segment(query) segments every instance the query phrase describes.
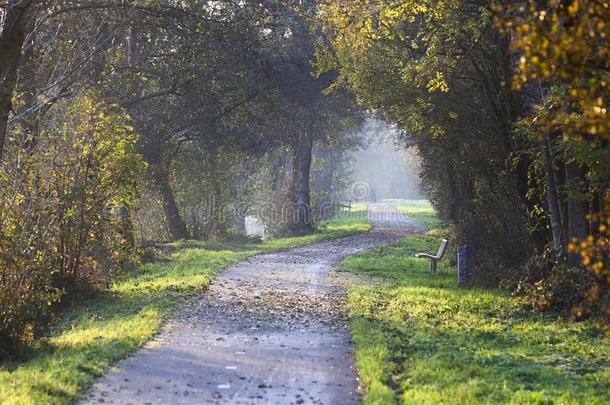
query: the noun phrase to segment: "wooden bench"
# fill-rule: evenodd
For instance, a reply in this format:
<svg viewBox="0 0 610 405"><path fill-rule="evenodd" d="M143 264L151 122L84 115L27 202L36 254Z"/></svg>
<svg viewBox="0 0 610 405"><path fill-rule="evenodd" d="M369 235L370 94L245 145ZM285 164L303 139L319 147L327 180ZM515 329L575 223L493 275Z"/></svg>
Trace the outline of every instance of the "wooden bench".
<svg viewBox="0 0 610 405"><path fill-rule="evenodd" d="M351 213L352 205L352 201L346 200L348 201L342 201L337 204L337 207L340 209L347 209L349 213L350 211Z"/></svg>
<svg viewBox="0 0 610 405"><path fill-rule="evenodd" d="M448 241L447 239L442 239L440 246L436 255L433 255L425 253L419 253L415 254L415 257L420 258L425 258L430 260L430 272L435 274L437 267L437 262L443 258L447 249Z"/></svg>

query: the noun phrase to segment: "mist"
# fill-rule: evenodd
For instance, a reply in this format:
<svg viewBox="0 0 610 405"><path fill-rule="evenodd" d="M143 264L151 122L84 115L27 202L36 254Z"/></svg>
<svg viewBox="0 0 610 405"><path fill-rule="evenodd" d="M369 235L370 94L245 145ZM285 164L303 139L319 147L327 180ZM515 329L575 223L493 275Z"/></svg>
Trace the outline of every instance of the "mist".
<svg viewBox="0 0 610 405"><path fill-rule="evenodd" d="M370 118L363 129L365 144L361 149L351 152L349 156L350 160L349 170L352 187L351 193L360 200L376 201L386 199L421 199L425 197L421 191L419 174L420 170L420 160L416 148L408 147L403 135L390 124L381 120Z"/></svg>

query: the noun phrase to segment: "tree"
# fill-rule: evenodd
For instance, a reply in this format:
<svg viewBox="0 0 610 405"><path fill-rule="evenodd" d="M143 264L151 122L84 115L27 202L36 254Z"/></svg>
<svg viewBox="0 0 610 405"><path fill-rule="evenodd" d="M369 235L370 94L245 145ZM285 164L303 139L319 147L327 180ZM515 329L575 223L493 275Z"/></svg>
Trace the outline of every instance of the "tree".
<svg viewBox="0 0 610 405"><path fill-rule="evenodd" d="M0 66L0 162L1 162L4 150L8 119L13 107L12 100L14 91L16 86L18 66L26 36L26 26L29 20L34 1L32 0L9 0L5 8L0 15L0 22L2 22L2 26L0 34Z"/></svg>
<svg viewBox="0 0 610 405"><path fill-rule="evenodd" d="M508 38L493 27L491 4L436 1L423 4L414 2L334 1L322 4L319 21L322 31L319 41L317 65L320 72L335 70L340 75L333 88L346 87L356 94L359 102L370 108L379 109L402 127L409 138L406 143L415 143L422 158L422 176L429 195L442 217L455 225L458 242L475 245L481 252L480 282L497 283L509 269L516 269L533 250L535 244L527 230L530 203L526 198L527 160L515 161L512 156L527 146L513 136L513 122L523 111L521 96L511 90L512 73L510 69L511 57ZM515 250L523 253L518 256L514 255Z"/></svg>
<svg viewBox="0 0 610 405"><path fill-rule="evenodd" d="M523 125L531 128L530 138L543 141L548 201L548 208L556 253L563 256L568 250L568 265L586 267L595 280L573 312L577 316L594 313L607 322L610 318L610 286L607 281L610 270L610 249L607 220L610 204L610 148L610 120L607 109L609 97L608 82L610 78L609 60L610 10L607 3L595 0L551 1L532 1L525 5L509 3L497 8L499 25L514 35L513 50L520 55L514 85L516 89L535 88L537 96L535 104L523 121Z"/></svg>

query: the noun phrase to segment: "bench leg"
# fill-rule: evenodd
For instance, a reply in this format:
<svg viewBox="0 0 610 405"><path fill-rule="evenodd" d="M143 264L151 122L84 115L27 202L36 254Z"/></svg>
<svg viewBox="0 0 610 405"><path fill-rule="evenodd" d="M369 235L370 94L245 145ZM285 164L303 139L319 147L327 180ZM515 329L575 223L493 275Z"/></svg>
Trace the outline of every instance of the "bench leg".
<svg viewBox="0 0 610 405"><path fill-rule="evenodd" d="M437 261L433 259L431 259L430 262L430 272L431 274L435 274L437 269Z"/></svg>

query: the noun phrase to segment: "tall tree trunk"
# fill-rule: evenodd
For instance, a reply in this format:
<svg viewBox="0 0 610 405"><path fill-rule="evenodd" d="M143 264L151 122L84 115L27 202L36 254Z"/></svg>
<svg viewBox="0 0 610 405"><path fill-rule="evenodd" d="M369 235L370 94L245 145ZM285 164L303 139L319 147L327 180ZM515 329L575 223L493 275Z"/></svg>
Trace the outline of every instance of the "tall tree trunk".
<svg viewBox="0 0 610 405"><path fill-rule="evenodd" d="M213 195L212 206L208 208L210 213L212 213L212 221L214 222L212 225L212 230L213 236L220 237L226 236L228 233L228 224L224 207L225 199L221 179L221 170L218 165L218 152L212 146L208 152L208 174L212 187Z"/></svg>
<svg viewBox="0 0 610 405"><path fill-rule="evenodd" d="M292 227L295 234L301 235L313 232L313 225L311 219L310 180L310 175L312 156L313 140L310 134L307 134L299 139L294 151L294 164L293 171L295 190L295 222Z"/></svg>
<svg viewBox="0 0 610 405"><path fill-rule="evenodd" d="M169 175L164 168L158 168L155 172L155 178L162 196L164 213L168 224L168 229L172 240L188 239L189 235L185 223L180 214L169 180Z"/></svg>
<svg viewBox="0 0 610 405"><path fill-rule="evenodd" d="M0 35L0 161L1 161L4 149L9 115L12 109L12 96L15 89L17 77L18 65L26 35L26 27L33 0L9 0L7 6L4 21Z"/></svg>
<svg viewBox="0 0 610 405"><path fill-rule="evenodd" d="M37 86L36 79L38 75L35 66L35 57L34 53L35 39L34 27L36 22L34 18L30 18L27 25L27 31L32 33L23 53L19 70L19 90L23 92L24 104L25 107L33 112L24 112L23 117L20 121L24 127L25 133L21 145L29 154L33 153L38 139L40 115L36 101L37 91Z"/></svg>
<svg viewBox="0 0 610 405"><path fill-rule="evenodd" d="M327 161L328 168L326 189L327 195L327 200L324 206L328 208L324 210L321 214L321 219L327 219L337 214L340 210L339 203L334 187L334 183L336 168L336 159L334 150L329 148L328 153L328 163Z"/></svg>
<svg viewBox="0 0 610 405"><path fill-rule="evenodd" d="M565 251L566 243L563 224L564 219L562 213L555 171L556 167L551 141L548 134L546 134L544 148L546 157L545 162L547 189L547 200L553 240L553 247L557 256L565 256Z"/></svg>
<svg viewBox="0 0 610 405"><path fill-rule="evenodd" d="M270 154L271 169L270 167L271 186L271 190L274 197L281 188L281 180L282 180L280 176L283 163L279 156L274 153Z"/></svg>
<svg viewBox="0 0 610 405"><path fill-rule="evenodd" d="M601 212L602 205L600 203L602 202L600 196L600 192L595 192L592 198L589 202L589 214L592 216L588 223L588 234L593 235L598 235L599 231L600 220L599 215Z"/></svg>
<svg viewBox="0 0 610 405"><path fill-rule="evenodd" d="M333 184L335 173L335 154L331 148L328 152L328 159L327 166L328 164L327 178L326 191L331 199L334 198L334 193Z"/></svg>
<svg viewBox="0 0 610 405"><path fill-rule="evenodd" d="M578 198L570 198L568 201L568 234L570 239L575 238L582 240L586 238L588 225L586 220L587 208L587 203L585 200ZM567 164L566 165L566 183L572 185L584 182L584 170L576 163L572 162ZM581 263L581 254L571 253L568 256L568 264L572 266L579 266Z"/></svg>

